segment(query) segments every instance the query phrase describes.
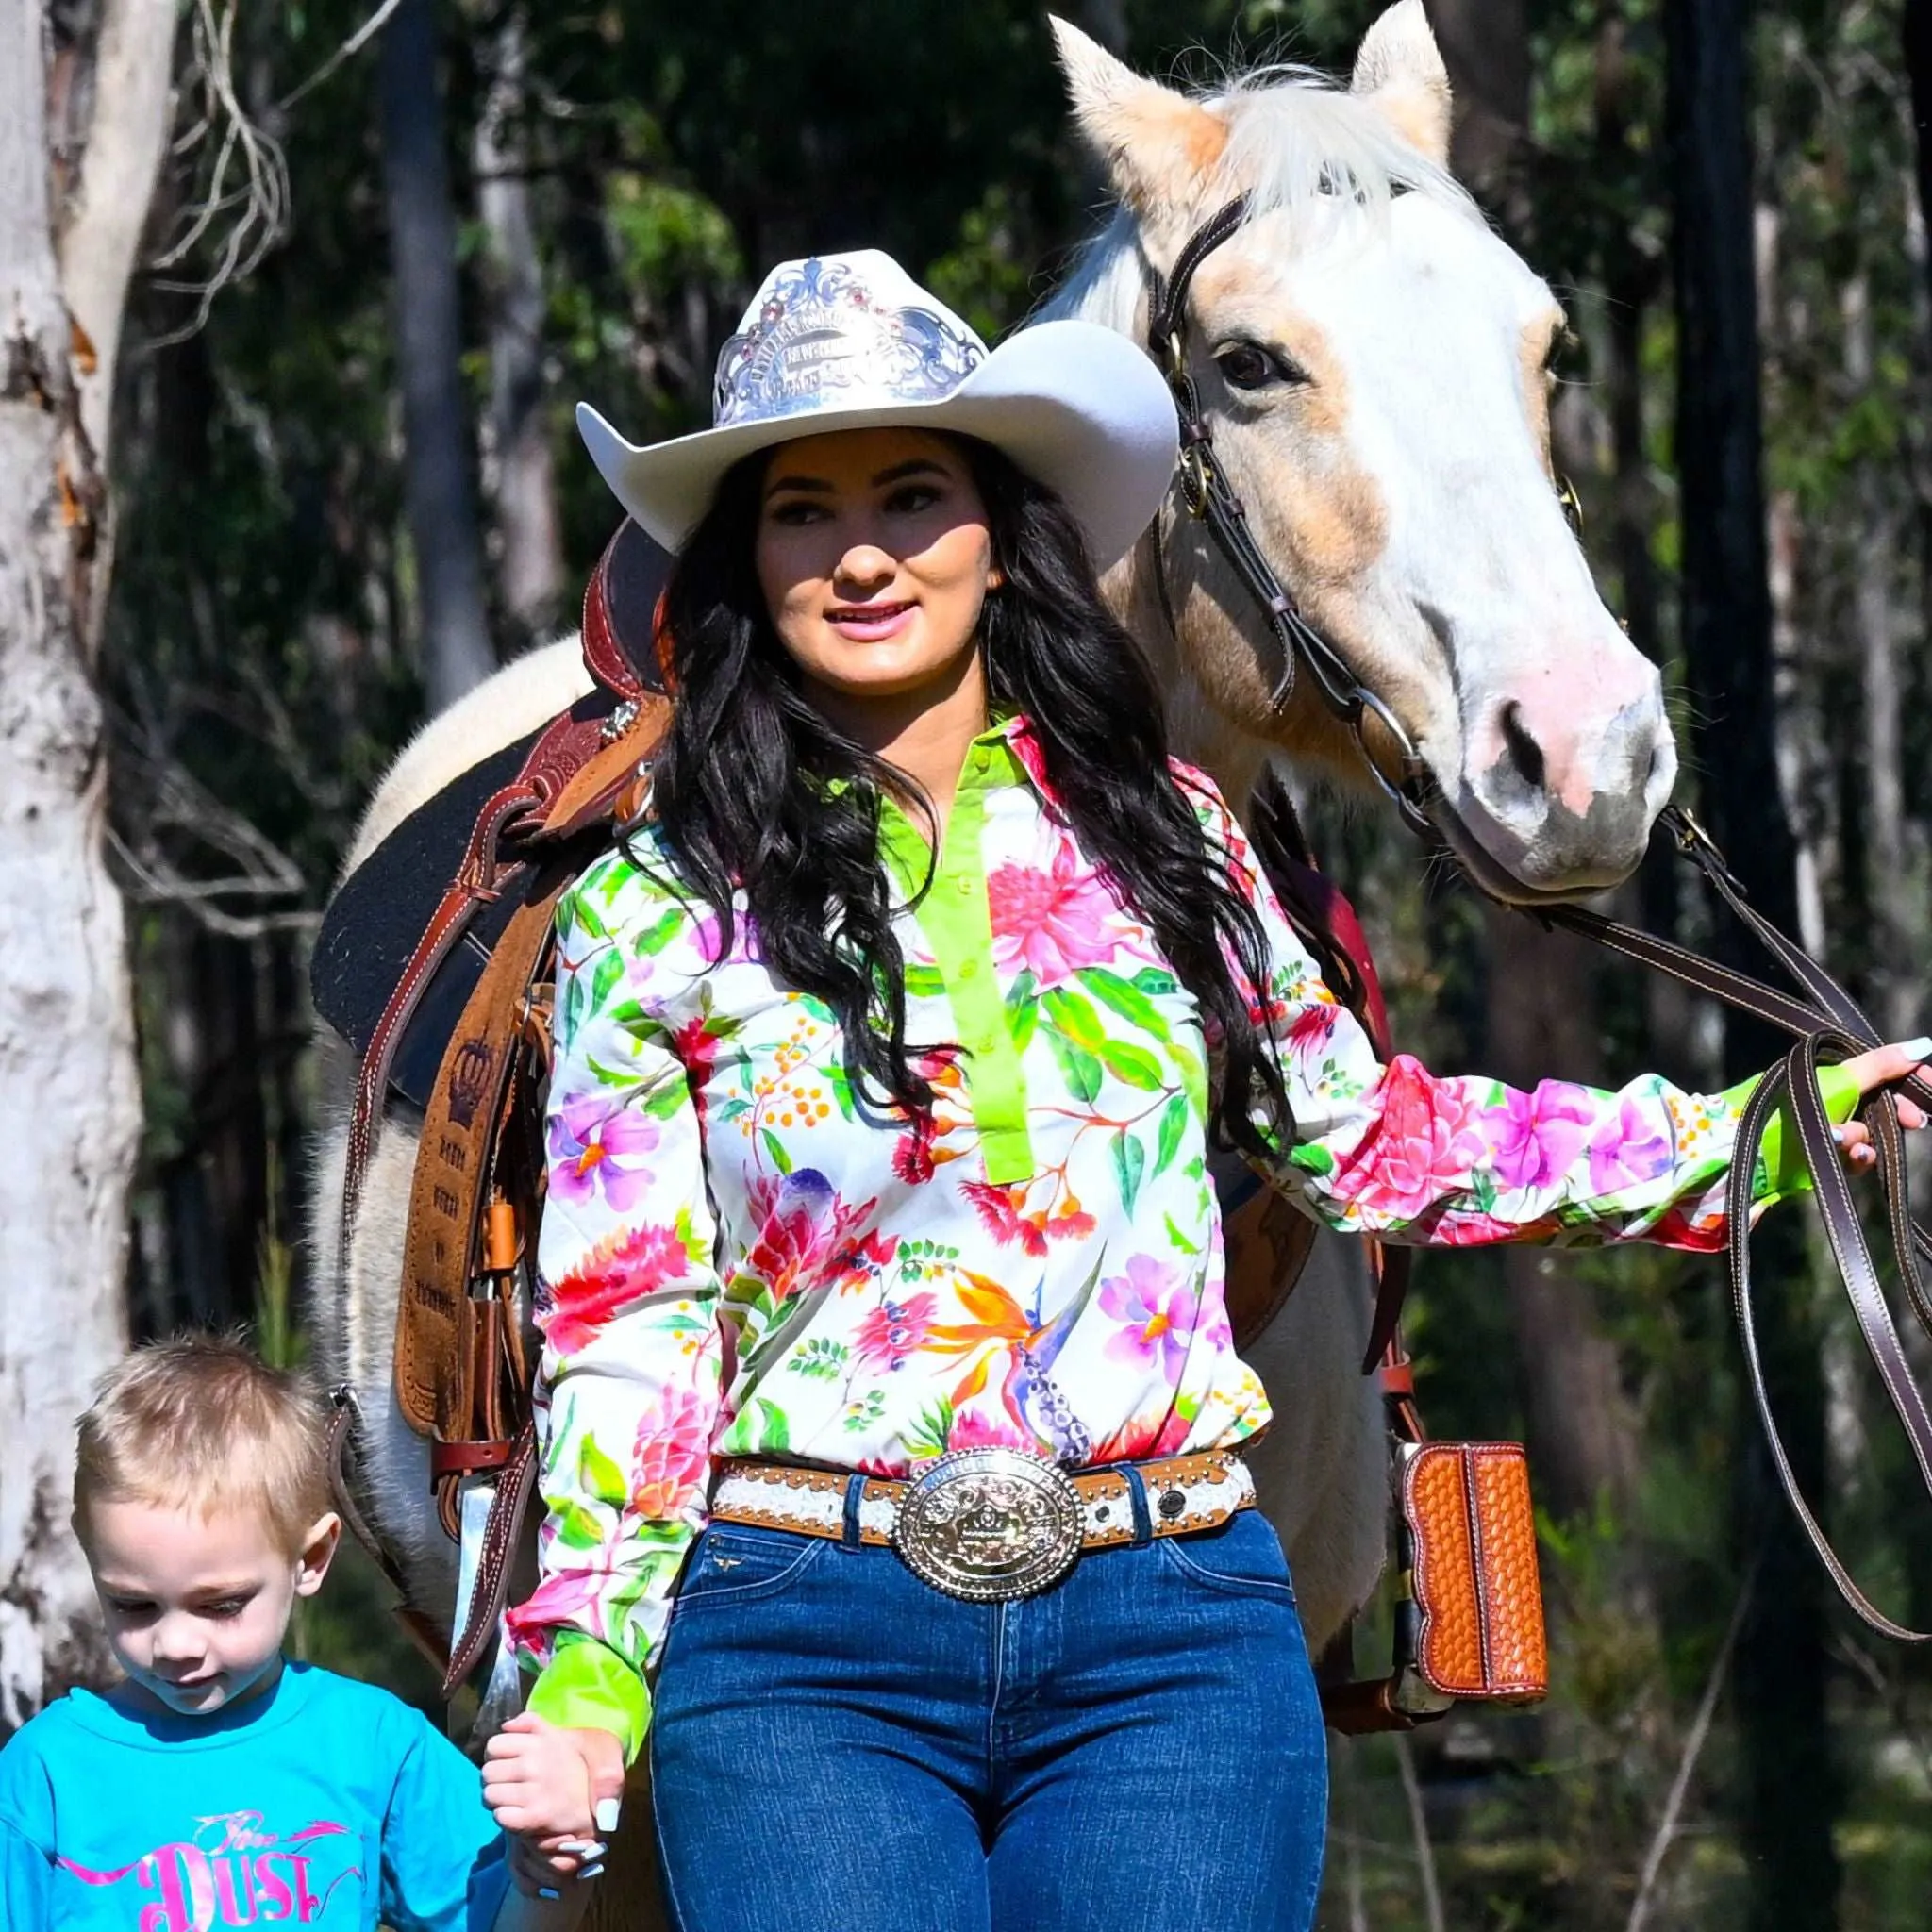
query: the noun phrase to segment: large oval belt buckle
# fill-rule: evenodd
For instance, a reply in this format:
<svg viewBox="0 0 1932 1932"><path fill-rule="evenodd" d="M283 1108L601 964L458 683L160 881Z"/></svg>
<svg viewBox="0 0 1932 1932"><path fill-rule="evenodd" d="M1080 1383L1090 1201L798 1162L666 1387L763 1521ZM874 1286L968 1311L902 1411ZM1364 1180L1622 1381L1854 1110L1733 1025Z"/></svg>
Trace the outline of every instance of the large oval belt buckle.
<svg viewBox="0 0 1932 1932"><path fill-rule="evenodd" d="M892 1532L893 1546L908 1567L925 1583L949 1595L971 1602L1008 1601L1038 1593L1059 1580L1077 1559L1083 1541L1082 1499L1064 1469L1044 1458L1008 1448L960 1450L945 1455L911 1481L898 1509Z"/></svg>

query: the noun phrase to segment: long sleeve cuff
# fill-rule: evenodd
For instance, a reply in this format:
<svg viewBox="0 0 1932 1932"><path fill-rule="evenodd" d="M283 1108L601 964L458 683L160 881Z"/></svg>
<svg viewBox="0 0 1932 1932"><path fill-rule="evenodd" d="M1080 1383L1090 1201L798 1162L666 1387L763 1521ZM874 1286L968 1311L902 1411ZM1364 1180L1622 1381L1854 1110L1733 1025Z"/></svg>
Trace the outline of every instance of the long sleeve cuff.
<svg viewBox="0 0 1932 1932"><path fill-rule="evenodd" d="M560 1633L553 1659L540 1672L526 1698L525 1708L548 1722L566 1728L594 1728L610 1732L621 1740L626 1765L633 1763L641 1753L650 1722L651 1697L642 1677L618 1653L601 1641L579 1633Z"/></svg>
<svg viewBox="0 0 1932 1932"><path fill-rule="evenodd" d="M1754 1196L1760 1206L1811 1190L1812 1180L1795 1134L1789 1130L1783 1108L1770 1119L1760 1144L1759 1172L1754 1178ZM1817 1084L1828 1116L1835 1125L1846 1123L1856 1112L1861 1093L1854 1078L1839 1064L1820 1066ZM1723 1099L1736 1110L1740 1110L1760 1081L1758 1075L1726 1091Z"/></svg>

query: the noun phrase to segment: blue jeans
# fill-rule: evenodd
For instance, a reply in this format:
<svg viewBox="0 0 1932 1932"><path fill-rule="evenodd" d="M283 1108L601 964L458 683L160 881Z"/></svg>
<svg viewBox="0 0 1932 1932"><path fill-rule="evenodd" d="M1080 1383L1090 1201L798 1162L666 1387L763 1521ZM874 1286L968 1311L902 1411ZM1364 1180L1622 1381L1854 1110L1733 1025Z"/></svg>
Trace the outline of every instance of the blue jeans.
<svg viewBox="0 0 1932 1932"><path fill-rule="evenodd" d="M1214 1532L1091 1553L1045 1594L1004 1605L963 1604L923 1585L891 1552L726 1524L707 1529L691 1556L674 1610L657 1687L651 1753L657 1829L669 1906L679 1932L1307 1932L1315 1913L1325 1819L1326 1755L1317 1695L1281 1545L1271 1524L1251 1509Z"/></svg>

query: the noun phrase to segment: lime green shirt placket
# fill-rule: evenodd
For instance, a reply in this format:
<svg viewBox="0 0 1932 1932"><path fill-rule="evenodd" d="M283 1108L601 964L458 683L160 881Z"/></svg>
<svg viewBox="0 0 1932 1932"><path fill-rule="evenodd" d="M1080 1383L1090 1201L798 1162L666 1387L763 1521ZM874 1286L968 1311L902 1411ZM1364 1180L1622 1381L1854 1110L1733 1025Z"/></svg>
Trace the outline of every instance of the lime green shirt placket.
<svg viewBox="0 0 1932 1932"><path fill-rule="evenodd" d="M1002 787L1029 782L1007 740L1004 724L974 739L959 778L938 867L928 890L912 912L931 949L952 1009L957 1042L964 1049L966 1094L980 1141L988 1182L1006 1187L1034 1178L1035 1167L1027 1122L1027 1096L1024 1066L1000 989L994 958L983 841L988 799ZM932 861L929 846L919 829L893 800L884 799L880 813L881 845L908 902L917 893Z"/></svg>

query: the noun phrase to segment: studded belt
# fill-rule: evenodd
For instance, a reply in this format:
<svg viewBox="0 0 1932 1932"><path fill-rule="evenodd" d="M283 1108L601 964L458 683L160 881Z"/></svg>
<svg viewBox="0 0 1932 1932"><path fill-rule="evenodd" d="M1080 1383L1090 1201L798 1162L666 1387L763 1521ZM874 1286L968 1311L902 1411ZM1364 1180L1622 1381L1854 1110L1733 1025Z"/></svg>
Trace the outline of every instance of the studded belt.
<svg viewBox="0 0 1932 1932"><path fill-rule="evenodd" d="M1143 1535L1171 1538L1217 1527L1255 1502L1253 1475L1235 1452L1212 1451L1071 1473L1050 1460L1016 1450L991 1448L948 1453L909 1479L864 1477L798 1465L728 1457L721 1463L709 1507L712 1520L893 1548L911 1570L933 1588L969 1601L1006 1601L1035 1594L1059 1580L1085 1551L1134 1543Z"/></svg>

